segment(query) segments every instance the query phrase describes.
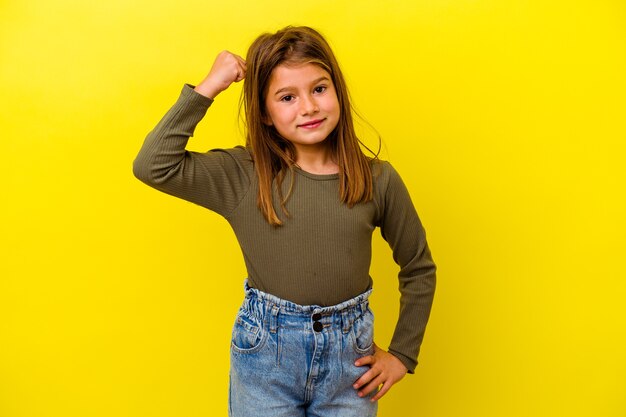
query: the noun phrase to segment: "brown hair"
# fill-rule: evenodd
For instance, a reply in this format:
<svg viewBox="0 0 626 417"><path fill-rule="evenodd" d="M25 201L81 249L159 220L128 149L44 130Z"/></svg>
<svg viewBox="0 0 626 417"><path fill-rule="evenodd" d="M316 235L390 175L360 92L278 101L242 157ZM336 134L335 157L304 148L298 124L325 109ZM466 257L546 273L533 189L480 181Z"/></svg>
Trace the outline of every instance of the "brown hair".
<svg viewBox="0 0 626 417"><path fill-rule="evenodd" d="M324 38L312 28L287 26L274 34L262 34L251 44L246 57L247 68L243 92L243 102L247 127L246 145L251 149L259 185L257 203L268 222L275 226L282 224L273 205L272 190L272 183L275 178L281 207L285 215L289 215L285 205L292 190L294 175L287 196L282 195L282 183L287 171L293 171L296 154L294 146L287 140L281 137L274 127L262 122L267 119L265 101L271 75L274 68L283 63L293 64L312 63L320 66L329 73L337 94L340 110L340 117L336 127L326 140L339 167L340 195L341 201L351 207L355 204L371 200L373 194L372 175L368 159L360 148L360 144L364 146L356 136L352 116L352 109L346 84L336 59L330 47Z"/></svg>

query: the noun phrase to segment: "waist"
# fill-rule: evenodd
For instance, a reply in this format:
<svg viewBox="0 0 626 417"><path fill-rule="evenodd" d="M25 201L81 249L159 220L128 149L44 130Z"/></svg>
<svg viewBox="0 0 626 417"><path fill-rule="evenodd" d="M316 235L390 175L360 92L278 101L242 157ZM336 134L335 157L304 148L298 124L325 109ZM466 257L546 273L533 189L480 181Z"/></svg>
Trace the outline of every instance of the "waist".
<svg viewBox="0 0 626 417"><path fill-rule="evenodd" d="M287 300L299 306L336 306L352 299L372 288L374 282L368 273L358 273L348 274L347 271L340 270L326 271L317 270L313 273L305 268L301 271L280 270L280 274L259 274L257 270L246 278L250 287L283 300Z"/></svg>
<svg viewBox="0 0 626 417"><path fill-rule="evenodd" d="M327 306L309 305L301 305L251 287L246 279L244 284L245 298L242 307L249 314L262 321L272 318L278 319L282 326L291 327L298 327L304 322L319 322L324 326L340 325L346 332L355 320L369 311L369 297L372 292L372 288L354 297L334 305Z"/></svg>

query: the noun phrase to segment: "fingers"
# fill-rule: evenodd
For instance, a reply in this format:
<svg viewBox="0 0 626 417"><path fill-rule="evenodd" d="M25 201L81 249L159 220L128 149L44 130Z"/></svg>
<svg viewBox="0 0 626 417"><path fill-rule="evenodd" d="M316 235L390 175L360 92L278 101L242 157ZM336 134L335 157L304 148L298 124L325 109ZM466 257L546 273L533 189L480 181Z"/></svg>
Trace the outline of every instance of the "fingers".
<svg viewBox="0 0 626 417"><path fill-rule="evenodd" d="M237 60L239 64L244 71L246 70L246 62L243 58L238 55L234 55L234 56Z"/></svg>
<svg viewBox="0 0 626 417"><path fill-rule="evenodd" d="M389 383L383 383L382 387L380 389L376 394L375 396L371 398L372 403L373 402L378 400L384 396L389 390L393 384Z"/></svg>
<svg viewBox="0 0 626 417"><path fill-rule="evenodd" d="M200 93L208 97L213 99L221 92L225 90L234 82L239 82L246 78L246 62L242 57L225 50L218 54L208 74L205 78L195 89Z"/></svg>
<svg viewBox="0 0 626 417"><path fill-rule="evenodd" d="M373 391L377 389L381 384L386 383L386 378L382 373L377 370L370 370L359 379L355 385L356 390L361 387L357 394L361 397L368 395Z"/></svg>
<svg viewBox="0 0 626 417"><path fill-rule="evenodd" d="M360 358L355 362L355 366L361 366L370 365L374 364L375 360L375 359L374 355L369 355Z"/></svg>
<svg viewBox="0 0 626 417"><path fill-rule="evenodd" d="M394 384L404 377L407 371L406 367L393 355L383 350L377 349L375 354L359 358L355 363L356 366L361 366L368 365L371 367L354 383L353 387L358 390L358 396L363 397L378 389L378 391L371 399L371 401L376 401L384 396Z"/></svg>
<svg viewBox="0 0 626 417"><path fill-rule="evenodd" d="M245 78L247 68L246 63L246 61L241 57L237 55L233 54L232 53L233 59L234 57L236 61L236 65L237 73L234 82L239 82Z"/></svg>
<svg viewBox="0 0 626 417"><path fill-rule="evenodd" d="M359 397L364 397L368 395L377 390L376 394L369 400L373 402L378 400L384 396L397 381L390 376L384 375L381 373L364 385L358 392Z"/></svg>
<svg viewBox="0 0 626 417"><path fill-rule="evenodd" d="M217 57L210 72L219 75L223 78L226 83L242 81L245 77L246 71L246 62L242 57L224 49Z"/></svg>
<svg viewBox="0 0 626 417"><path fill-rule="evenodd" d="M358 394L361 398L368 395L379 388L382 384L390 384L382 375L378 375L377 377L372 380L360 390L359 389Z"/></svg>
<svg viewBox="0 0 626 417"><path fill-rule="evenodd" d="M380 371L377 369L371 368L361 376L353 385L354 389L358 389L367 384L380 374Z"/></svg>

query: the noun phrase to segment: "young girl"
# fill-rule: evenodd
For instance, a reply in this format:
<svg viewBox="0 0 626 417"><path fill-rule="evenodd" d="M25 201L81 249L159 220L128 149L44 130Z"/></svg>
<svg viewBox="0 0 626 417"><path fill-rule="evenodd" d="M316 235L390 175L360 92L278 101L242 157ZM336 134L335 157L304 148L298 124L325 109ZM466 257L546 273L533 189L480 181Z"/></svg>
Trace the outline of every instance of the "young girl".
<svg viewBox="0 0 626 417"><path fill-rule="evenodd" d="M348 92L343 76L329 45L317 31L307 27L287 27L274 34L262 34L249 48L246 60L225 50L218 55L207 77L195 87L185 83L179 99L148 136L134 163L135 176L154 188L216 211L230 223L241 246L248 274L245 284L245 298L236 318L232 335L229 416L376 416L377 402L405 373L413 373L431 307L435 286L435 270L423 228L402 180L389 163L364 156L354 129ZM369 274L372 232L377 226L393 250L393 258L399 265L400 313L388 352L378 347L373 340L373 316L368 301L373 282ZM187 142L219 92L244 79L243 101L247 126L246 146L198 153L185 150Z"/></svg>

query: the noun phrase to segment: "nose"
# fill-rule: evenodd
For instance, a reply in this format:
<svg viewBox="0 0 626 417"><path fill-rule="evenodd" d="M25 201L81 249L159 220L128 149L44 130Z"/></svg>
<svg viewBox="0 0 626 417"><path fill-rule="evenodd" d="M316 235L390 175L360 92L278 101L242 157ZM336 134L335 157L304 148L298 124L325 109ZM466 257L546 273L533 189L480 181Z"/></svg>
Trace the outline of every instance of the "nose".
<svg viewBox="0 0 626 417"><path fill-rule="evenodd" d="M301 98L300 107L300 111L302 115L307 115L311 114L316 113L319 111L319 107L314 97L313 97L309 95L306 95Z"/></svg>

